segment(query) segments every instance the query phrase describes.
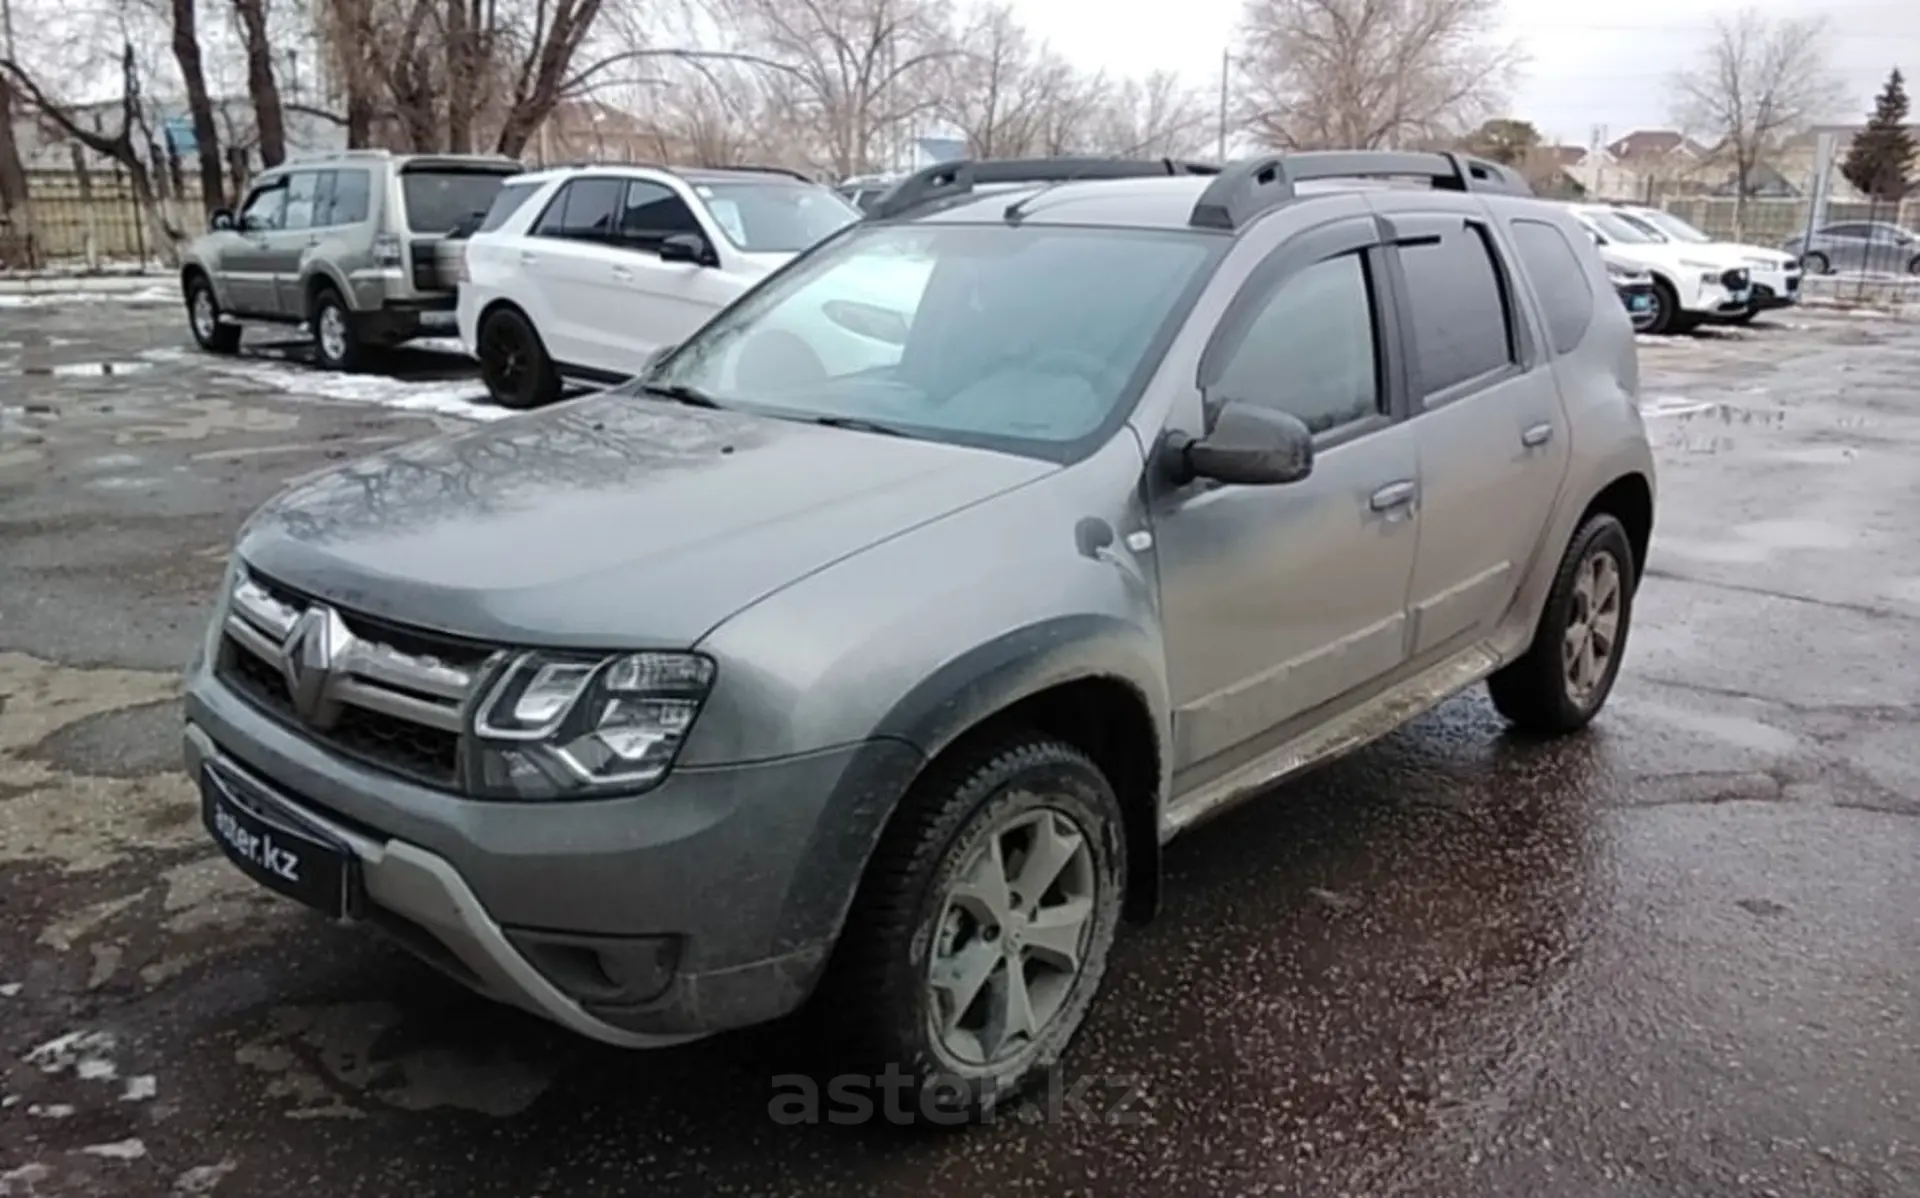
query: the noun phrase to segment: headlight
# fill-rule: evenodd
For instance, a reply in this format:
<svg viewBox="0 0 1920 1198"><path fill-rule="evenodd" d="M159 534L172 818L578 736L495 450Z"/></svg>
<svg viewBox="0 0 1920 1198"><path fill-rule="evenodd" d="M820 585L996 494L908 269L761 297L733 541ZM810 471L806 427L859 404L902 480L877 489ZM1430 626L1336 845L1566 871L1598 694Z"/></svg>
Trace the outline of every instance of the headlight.
<svg viewBox="0 0 1920 1198"><path fill-rule="evenodd" d="M715 668L709 659L695 654L651 652L589 657L564 653L526 652L514 659L491 686L474 719L479 758L476 785L487 796L506 798L582 798L643 790L659 782L672 765L711 687Z"/></svg>

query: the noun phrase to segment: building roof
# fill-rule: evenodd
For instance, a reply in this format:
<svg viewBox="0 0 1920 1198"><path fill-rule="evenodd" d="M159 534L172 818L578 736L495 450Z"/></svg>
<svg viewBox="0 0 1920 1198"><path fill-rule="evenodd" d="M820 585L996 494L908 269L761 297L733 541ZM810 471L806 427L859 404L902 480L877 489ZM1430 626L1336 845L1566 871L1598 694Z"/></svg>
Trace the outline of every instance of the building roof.
<svg viewBox="0 0 1920 1198"><path fill-rule="evenodd" d="M1703 156L1708 152L1706 147L1679 132L1671 130L1636 130L1608 144L1607 150L1614 158L1622 160L1662 157L1679 152L1694 156Z"/></svg>

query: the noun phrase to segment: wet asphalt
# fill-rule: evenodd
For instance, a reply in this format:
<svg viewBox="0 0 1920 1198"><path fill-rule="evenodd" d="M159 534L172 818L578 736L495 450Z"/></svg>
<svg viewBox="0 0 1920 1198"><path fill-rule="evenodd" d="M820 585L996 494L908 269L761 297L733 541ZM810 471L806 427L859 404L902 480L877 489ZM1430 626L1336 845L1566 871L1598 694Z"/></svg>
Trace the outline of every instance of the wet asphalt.
<svg viewBox="0 0 1920 1198"><path fill-rule="evenodd" d="M1885 1196L1920 1193L1920 541L1920 323L1794 311L1737 333L1642 343L1643 388L1661 467L1658 527L1619 688L1589 733L1546 746L1510 739L1480 693L1461 696L1383 741L1175 842L1161 917L1127 935L1062 1080L1075 1099L959 1133L774 1120L781 1075L826 1069L803 1026L777 1026L654 1054L611 1051L465 993L371 935L327 923L257 891L213 854L178 766L177 687L233 533L248 511L295 475L462 420L303 395L297 368L215 362L190 352L174 306L99 302L0 311L0 1195L1122 1194ZM390 369L459 390L459 363L415 352Z"/></svg>

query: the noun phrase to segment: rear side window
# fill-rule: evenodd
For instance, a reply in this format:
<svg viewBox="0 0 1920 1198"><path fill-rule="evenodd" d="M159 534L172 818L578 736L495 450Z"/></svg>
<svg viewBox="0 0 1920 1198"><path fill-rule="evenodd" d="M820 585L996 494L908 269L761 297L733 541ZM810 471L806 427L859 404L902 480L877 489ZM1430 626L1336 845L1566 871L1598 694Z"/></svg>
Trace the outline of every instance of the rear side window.
<svg viewBox="0 0 1920 1198"><path fill-rule="evenodd" d="M416 233L433 234L446 233L488 211L506 176L496 172L464 170L407 170L401 176L408 228Z"/></svg>
<svg viewBox="0 0 1920 1198"><path fill-rule="evenodd" d="M601 240L611 239L617 229L623 189L621 180L602 178L583 178L570 181L546 208L535 231L540 236Z"/></svg>
<svg viewBox="0 0 1920 1198"><path fill-rule="evenodd" d="M490 232L496 230L515 214L529 200L541 184L534 182L521 182L502 185L476 232Z"/></svg>
<svg viewBox="0 0 1920 1198"><path fill-rule="evenodd" d="M1422 394L1427 397L1506 367L1514 358L1508 314L1501 280L1483 230L1469 224L1447 231L1438 241L1399 246L1412 310L1415 358Z"/></svg>
<svg viewBox="0 0 1920 1198"><path fill-rule="evenodd" d="M344 169L333 172L330 213L326 222L334 226L357 224L367 219L370 190L370 176L365 170Z"/></svg>
<svg viewBox="0 0 1920 1198"><path fill-rule="evenodd" d="M1556 353L1567 353L1578 345L1591 321L1593 296L1585 269L1569 241L1557 227L1542 221L1514 220L1509 227L1522 266L1540 300L1547 321L1550 338Z"/></svg>

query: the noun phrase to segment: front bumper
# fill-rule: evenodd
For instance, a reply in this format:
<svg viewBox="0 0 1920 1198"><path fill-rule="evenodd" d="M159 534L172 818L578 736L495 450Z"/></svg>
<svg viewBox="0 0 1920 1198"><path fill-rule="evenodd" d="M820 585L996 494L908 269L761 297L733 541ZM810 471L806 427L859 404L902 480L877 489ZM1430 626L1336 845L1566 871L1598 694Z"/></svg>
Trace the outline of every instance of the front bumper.
<svg viewBox="0 0 1920 1198"><path fill-rule="evenodd" d="M194 777L209 762L341 844L357 859L363 899L351 912L471 989L531 1011L593 1039L626 1047L659 1046L777 1018L803 1003L820 976L880 826L922 762L918 751L902 742L880 740L773 762L677 771L660 788L636 797L561 803L481 802L418 786L331 753L249 704L202 669L188 685L185 755ZM654 977L633 981L620 956L637 945L652 949Z"/></svg>
<svg viewBox="0 0 1920 1198"><path fill-rule="evenodd" d="M1688 294L1680 296L1680 305L1683 310L1699 315L1714 316L1734 315L1746 311L1752 299L1752 287L1737 289L1729 288L1718 282L1711 283L1696 281Z"/></svg>
<svg viewBox="0 0 1920 1198"><path fill-rule="evenodd" d="M1753 288L1752 303L1756 310L1773 310L1797 305L1801 299L1801 274L1797 269L1770 275L1756 272Z"/></svg>

